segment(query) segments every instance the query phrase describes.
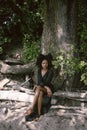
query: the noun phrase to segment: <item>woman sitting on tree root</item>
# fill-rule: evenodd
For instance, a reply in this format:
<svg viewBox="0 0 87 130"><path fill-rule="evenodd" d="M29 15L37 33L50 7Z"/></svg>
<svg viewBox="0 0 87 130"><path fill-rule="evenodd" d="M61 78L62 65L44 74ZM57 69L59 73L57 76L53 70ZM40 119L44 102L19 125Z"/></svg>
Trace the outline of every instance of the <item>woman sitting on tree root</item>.
<svg viewBox="0 0 87 130"><path fill-rule="evenodd" d="M43 95L48 95L50 97L52 96L53 90L53 85L51 83L53 75L52 66L52 56L51 54L45 55L40 54L38 58L37 59L36 65L38 66L38 74L37 76L38 80L37 85L35 85L33 90L35 91L35 94L33 102L30 108L26 111L25 115L29 115L28 116L32 114L34 111L34 109L37 102L38 110L38 117L42 114L41 111L42 107L42 103Z"/></svg>

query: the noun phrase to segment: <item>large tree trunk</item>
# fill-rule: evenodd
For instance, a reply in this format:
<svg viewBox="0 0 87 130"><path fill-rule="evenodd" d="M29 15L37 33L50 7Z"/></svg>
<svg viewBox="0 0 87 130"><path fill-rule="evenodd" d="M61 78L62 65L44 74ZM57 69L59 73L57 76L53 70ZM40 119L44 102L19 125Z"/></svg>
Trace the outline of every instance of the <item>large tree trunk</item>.
<svg viewBox="0 0 87 130"><path fill-rule="evenodd" d="M76 9L75 4L76 4L75 0L50 0L46 1L46 7L45 20L43 32L42 39L42 51L43 53L47 53L51 51L51 52L55 54L56 51L56 53L58 52L58 48L60 48L65 51L68 51L66 50L71 49L71 45L76 42L75 41L76 32L75 34L76 18L75 20L76 14Z"/></svg>
<svg viewBox="0 0 87 130"><path fill-rule="evenodd" d="M74 0L45 0L46 4L45 21L43 30L42 39L42 53L46 53L44 54L51 52L55 57L59 51L60 50L62 50L64 54L65 56L68 50L69 51L71 52L70 57L71 59L73 56L73 52L72 45L76 46L75 45L76 39L76 1ZM62 87L65 85L64 81L64 77L60 82L59 77L58 77L56 81L57 81L56 85ZM72 86L73 81L73 77L69 82L68 80L68 85L69 87Z"/></svg>

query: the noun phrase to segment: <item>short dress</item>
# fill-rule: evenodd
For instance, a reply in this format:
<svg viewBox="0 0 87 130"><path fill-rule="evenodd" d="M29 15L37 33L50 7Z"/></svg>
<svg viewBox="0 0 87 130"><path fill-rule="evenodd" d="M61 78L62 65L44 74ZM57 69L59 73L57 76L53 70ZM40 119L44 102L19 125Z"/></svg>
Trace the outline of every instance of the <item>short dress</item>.
<svg viewBox="0 0 87 130"><path fill-rule="evenodd" d="M54 92L54 87L51 82L52 82L53 74L53 73L52 69L48 69L44 76L41 75L41 69L38 69L38 74L37 79L38 77L37 81L38 79L37 84L38 85L42 86L41 87L47 86L52 90L50 91Z"/></svg>

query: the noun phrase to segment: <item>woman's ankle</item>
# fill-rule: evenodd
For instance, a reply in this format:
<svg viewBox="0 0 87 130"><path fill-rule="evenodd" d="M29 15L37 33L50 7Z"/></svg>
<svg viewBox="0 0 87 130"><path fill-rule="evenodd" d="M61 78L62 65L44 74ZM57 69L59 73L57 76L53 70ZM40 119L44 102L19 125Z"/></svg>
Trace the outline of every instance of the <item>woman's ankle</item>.
<svg viewBox="0 0 87 130"><path fill-rule="evenodd" d="M38 116L41 116L42 115L40 111L40 114L38 111Z"/></svg>

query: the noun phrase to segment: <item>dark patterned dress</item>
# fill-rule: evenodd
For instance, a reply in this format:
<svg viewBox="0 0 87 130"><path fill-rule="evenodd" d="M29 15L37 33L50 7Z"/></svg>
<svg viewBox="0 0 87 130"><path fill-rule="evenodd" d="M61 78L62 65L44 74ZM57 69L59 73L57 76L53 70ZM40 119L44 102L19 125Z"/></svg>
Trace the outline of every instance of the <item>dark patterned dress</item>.
<svg viewBox="0 0 87 130"><path fill-rule="evenodd" d="M53 73L52 69L48 69L44 76L41 75L41 69L38 69L38 78L37 76L38 80L37 85L40 85L42 87L46 86L50 88L53 93L54 89L54 88L51 82L52 82L53 74Z"/></svg>

